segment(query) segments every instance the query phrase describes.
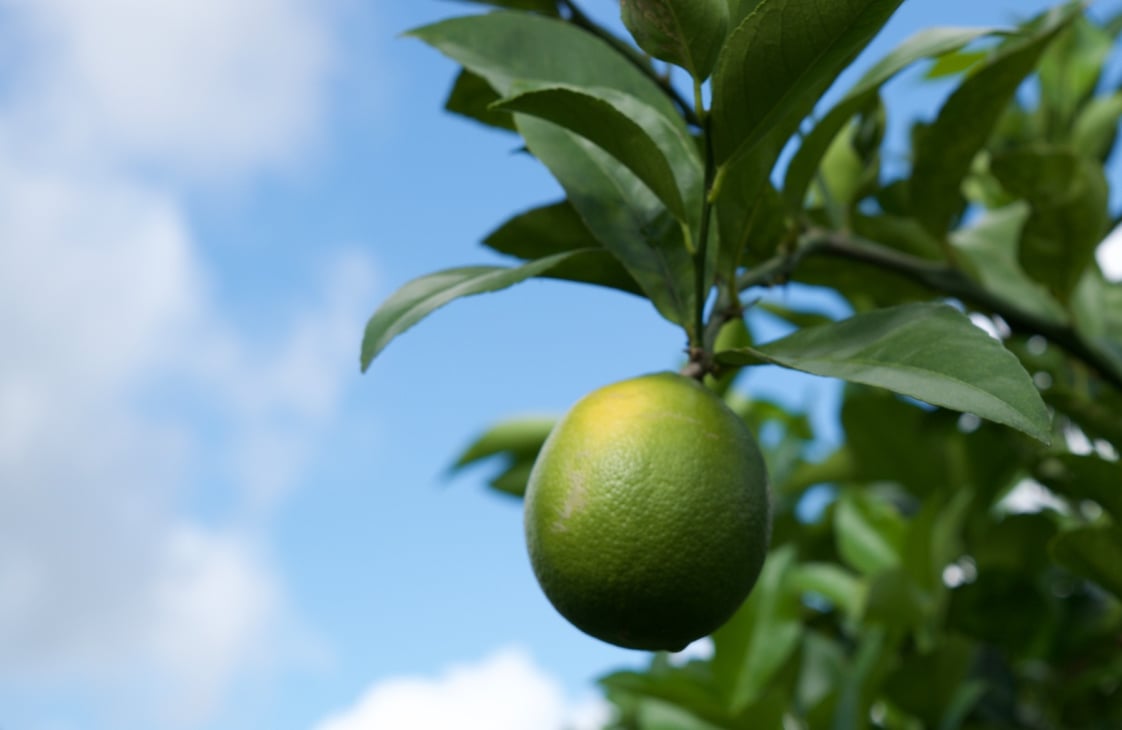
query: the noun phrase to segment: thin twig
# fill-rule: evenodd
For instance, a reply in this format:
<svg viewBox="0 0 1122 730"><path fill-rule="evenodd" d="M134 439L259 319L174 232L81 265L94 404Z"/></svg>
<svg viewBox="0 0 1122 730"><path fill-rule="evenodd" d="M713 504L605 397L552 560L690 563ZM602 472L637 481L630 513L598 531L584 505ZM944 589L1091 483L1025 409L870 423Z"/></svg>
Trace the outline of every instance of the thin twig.
<svg viewBox="0 0 1122 730"><path fill-rule="evenodd" d="M767 286L786 281L804 258L814 255L831 256L864 263L892 272L939 293L1001 317L1014 332L1027 335L1040 335L1097 371L1104 380L1122 391L1122 368L1088 342L1071 326L1044 318L984 288L954 267L905 254L853 236L826 230L812 229L806 232L793 252L777 256L741 276L737 282L740 291L755 286Z"/></svg>

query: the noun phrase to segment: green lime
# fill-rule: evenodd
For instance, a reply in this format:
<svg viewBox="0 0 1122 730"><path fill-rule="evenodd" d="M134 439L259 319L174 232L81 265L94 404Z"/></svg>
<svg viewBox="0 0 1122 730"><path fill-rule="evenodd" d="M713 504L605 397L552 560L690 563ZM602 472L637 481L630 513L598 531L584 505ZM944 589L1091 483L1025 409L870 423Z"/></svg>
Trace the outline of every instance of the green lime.
<svg viewBox="0 0 1122 730"><path fill-rule="evenodd" d="M768 547L770 526L766 470L757 445L747 426L718 397L694 380L674 373L659 373L626 380L597 390L580 400L553 429L534 464L525 499L525 531L531 562L537 579L554 607L580 630L609 643L635 649L676 651L712 632L731 617L749 593L760 572Z"/></svg>

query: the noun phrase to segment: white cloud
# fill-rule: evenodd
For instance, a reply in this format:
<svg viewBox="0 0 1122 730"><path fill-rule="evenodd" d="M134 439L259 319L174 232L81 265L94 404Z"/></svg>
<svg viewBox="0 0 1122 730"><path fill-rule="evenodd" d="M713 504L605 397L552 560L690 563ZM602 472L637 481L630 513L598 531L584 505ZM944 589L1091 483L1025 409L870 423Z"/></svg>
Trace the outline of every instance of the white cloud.
<svg viewBox="0 0 1122 730"><path fill-rule="evenodd" d="M1096 252L1098 262L1106 278L1111 281L1122 282L1122 225L1120 225L1101 243Z"/></svg>
<svg viewBox="0 0 1122 730"><path fill-rule="evenodd" d="M201 253L178 189L184 184L239 182L305 152L324 114L332 51L332 4L300 0L104 0L0 0L4 77L0 86L0 365L0 679L51 687L90 686L107 704L124 697L127 708L111 725L192 726L217 706L241 670L283 651L288 636L301 633L269 554L265 509L297 479L340 404L345 378L354 376L355 340L373 288L371 261L360 253L326 253L320 281L294 281L296 310L268 341L233 325L216 298L213 266ZM211 478L234 485L234 507L203 522L185 509Z"/></svg>
<svg viewBox="0 0 1122 730"><path fill-rule="evenodd" d="M0 38L21 51L20 64L26 68L12 85L7 119L34 154L111 165L132 161L182 172L225 175L254 171L263 165L282 163L316 132L325 108L326 82L333 65L330 23L334 3L309 0L166 0L156 3L145 0L37 0L33 3L1 0L9 33Z"/></svg>
<svg viewBox="0 0 1122 730"><path fill-rule="evenodd" d="M496 652L475 664L453 665L436 678L402 677L376 683L350 708L316 725L314 730L379 730L383 728L398 730L442 730L455 727L464 730L589 730L602 727L610 716L608 705L597 699L569 705L557 681L536 666L523 649L507 648Z"/></svg>

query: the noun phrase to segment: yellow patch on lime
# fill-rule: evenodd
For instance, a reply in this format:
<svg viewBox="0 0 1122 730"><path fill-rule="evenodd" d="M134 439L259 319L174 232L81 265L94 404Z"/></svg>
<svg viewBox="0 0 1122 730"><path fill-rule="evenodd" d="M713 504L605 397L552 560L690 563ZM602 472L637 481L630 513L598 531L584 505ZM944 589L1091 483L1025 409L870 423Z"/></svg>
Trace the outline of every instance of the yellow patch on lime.
<svg viewBox="0 0 1122 730"><path fill-rule="evenodd" d="M659 373L627 380L596 390L579 401L553 429L534 464L525 499L525 531L531 562L537 579L554 607L580 630L609 643L635 649L676 651L712 632L731 617L750 592L760 572L769 543L770 513L765 465L750 429L715 395L693 379L672 373Z"/></svg>

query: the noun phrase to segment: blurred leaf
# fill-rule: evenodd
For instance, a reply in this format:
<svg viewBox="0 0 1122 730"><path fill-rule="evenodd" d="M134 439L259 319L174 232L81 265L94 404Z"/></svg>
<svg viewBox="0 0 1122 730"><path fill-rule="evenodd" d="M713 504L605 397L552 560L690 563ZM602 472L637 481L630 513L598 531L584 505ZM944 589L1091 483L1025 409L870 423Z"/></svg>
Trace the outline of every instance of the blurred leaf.
<svg viewBox="0 0 1122 730"><path fill-rule="evenodd" d="M591 233L568 201L562 201L518 214L484 238L484 245L498 252L525 260L535 260L566 251L600 248L600 243ZM577 281L616 289L641 296L643 290L611 254L602 250L598 256L592 252L559 264L545 273L544 277Z"/></svg>
<svg viewBox="0 0 1122 730"><path fill-rule="evenodd" d="M935 60L924 74L924 78L930 80L936 80L959 75L969 72L988 56L988 51L983 50L975 51L959 50L939 56Z"/></svg>
<svg viewBox="0 0 1122 730"><path fill-rule="evenodd" d="M1044 392L1047 402L1073 421L1091 438L1102 438L1113 444L1116 450L1122 451L1122 420L1119 416L1122 411L1122 399L1116 394L1103 394L1093 400L1086 395L1063 387L1053 387Z"/></svg>
<svg viewBox="0 0 1122 730"><path fill-rule="evenodd" d="M811 6L800 0L765 0L731 32L718 60L712 83L712 129L717 163L726 163L732 158L747 155L779 124L796 124L808 113L837 76L872 39L903 0L824 0Z"/></svg>
<svg viewBox="0 0 1122 730"><path fill-rule="evenodd" d="M556 422L557 418L546 416L507 419L490 427L471 444L456 460L451 467L452 471L457 471L466 466L499 454L508 454L515 457L536 455Z"/></svg>
<svg viewBox="0 0 1122 730"><path fill-rule="evenodd" d="M1093 92L1099 81L1104 63L1110 53L1113 44L1110 34L1083 16L1077 18L1056 39L1041 59L1039 67L1039 77L1042 111L1055 130L1065 134L1070 128L1078 109Z"/></svg>
<svg viewBox="0 0 1122 730"><path fill-rule="evenodd" d="M854 730L867 727L870 707L873 699L873 692L883 668L886 645L886 634L878 628L868 628L862 633L854 660L841 686L831 730Z"/></svg>
<svg viewBox="0 0 1122 730"><path fill-rule="evenodd" d="M670 321L688 328L693 328L695 301L694 262L683 236L682 227L643 183L598 146L549 122L521 115L517 119L518 128L532 153L547 166L562 186L587 227L637 282L661 314Z"/></svg>
<svg viewBox="0 0 1122 730"><path fill-rule="evenodd" d="M382 304L370 319L366 327L361 350L361 365L363 372L391 340L411 327L435 310L458 298L501 290L546 272L559 263L584 255L588 251L572 251L548 257L514 268L487 266L475 266L444 270L415 279L401 287Z"/></svg>
<svg viewBox="0 0 1122 730"><path fill-rule="evenodd" d="M680 668L652 666L651 670L643 673L626 671L613 673L598 679L599 684L609 690L664 701L684 710L696 719L707 719L719 723L725 716L724 705L715 690L707 673L690 666Z"/></svg>
<svg viewBox="0 0 1122 730"><path fill-rule="evenodd" d="M1112 525L1107 527L1084 527L1062 532L1051 541L1049 548L1055 560L1074 572L1095 582L1122 600L1122 527Z"/></svg>
<svg viewBox="0 0 1122 730"><path fill-rule="evenodd" d="M972 491L953 484L950 499L928 499L919 513L910 521L903 553L905 568L924 590L941 600L944 587L943 576L945 568L964 553L962 533L973 499Z"/></svg>
<svg viewBox="0 0 1122 730"><path fill-rule="evenodd" d="M1067 319L1067 314L1062 306L1046 289L1028 276L1020 266L1017 255L1021 232L1031 212L1027 205L1019 202L994 211L988 211L971 226L959 229L951 237L957 250L967 257L979 282L992 292L1045 319L1059 322Z"/></svg>
<svg viewBox="0 0 1122 730"><path fill-rule="evenodd" d="M728 30L729 8L726 0L623 0L621 4L622 20L640 48L651 56L684 67L698 83L709 76Z"/></svg>
<svg viewBox="0 0 1122 730"><path fill-rule="evenodd" d="M1094 456L1065 453L1046 456L1034 468L1034 477L1043 484L1057 493L1074 500L1091 500L1099 504L1112 518L1118 524L1122 525L1122 462L1105 460Z"/></svg>
<svg viewBox="0 0 1122 730"><path fill-rule="evenodd" d="M947 635L932 652L910 655L899 664L885 682L885 691L892 701L906 711L922 720L925 727L934 728L939 727L940 723L966 678L975 654L974 644L961 636Z"/></svg>
<svg viewBox="0 0 1122 730"><path fill-rule="evenodd" d="M1112 362L1117 372L1122 372L1122 283L1107 281L1097 266L1092 264L1085 271L1074 293L1071 304L1078 329L1091 347Z"/></svg>
<svg viewBox="0 0 1122 730"><path fill-rule="evenodd" d="M900 563L907 530L906 524L895 509L885 502L860 492L846 491L837 503L834 513L834 527L838 552L846 563L862 573L871 576L897 567Z"/></svg>
<svg viewBox="0 0 1122 730"><path fill-rule="evenodd" d="M841 567L830 563L805 563L797 566L792 572L790 579L792 589L803 593L808 592L817 594L825 598L842 613L853 621L859 619L864 607L867 586L863 580Z"/></svg>
<svg viewBox="0 0 1122 730"><path fill-rule="evenodd" d="M746 156L726 167L722 184L718 191L716 211L719 247L716 274L726 282L733 282L738 268L763 261L773 256L789 228L788 213L779 194L768 178L779 149L768 140L754 154Z"/></svg>
<svg viewBox="0 0 1122 730"><path fill-rule="evenodd" d="M1071 135L1071 145L1074 151L1083 156L1103 163L1108 159L1117 139L1120 120L1122 120L1122 92L1117 92L1111 95L1093 98L1081 109L1075 120Z"/></svg>
<svg viewBox="0 0 1122 730"><path fill-rule="evenodd" d="M1093 261L1095 249L1104 236L1109 222L1107 182L1101 166L1062 148L1037 147L1001 153L994 156L991 163L991 171L1009 192L1030 202L1031 210L1021 234L1018 256L1023 269L1034 279L1044 284L1063 301L1067 301L1084 272Z"/></svg>
<svg viewBox="0 0 1122 730"><path fill-rule="evenodd" d="M682 126L674 124L665 116L633 96L604 87L577 87L569 85L523 82L514 85L509 95L496 104L493 108L528 114L550 121L591 141L621 163L645 184L680 221L690 221L681 191L700 191L702 187L701 162L695 145ZM693 212L701 207L699 203L690 207Z"/></svg>
<svg viewBox="0 0 1122 730"><path fill-rule="evenodd" d="M512 463L489 481L489 486L493 489L504 494L520 498L524 497L534 464L534 457L524 457Z"/></svg>
<svg viewBox="0 0 1122 730"><path fill-rule="evenodd" d="M814 127L805 137L787 169L783 188L785 201L792 207L801 208L811 182L828 147L851 118L875 100L880 88L904 69L917 61L946 54L992 32L986 28L972 29L936 27L920 31L898 46L869 69L858 82Z"/></svg>
<svg viewBox="0 0 1122 730"><path fill-rule="evenodd" d="M499 95L507 97L516 81L552 82L582 86L604 86L635 96L673 120L679 119L676 109L659 87L629 60L600 39L564 21L521 12L500 11L449 19L415 29L408 34L427 43L486 80Z"/></svg>
<svg viewBox="0 0 1122 730"><path fill-rule="evenodd" d="M713 634L715 653L711 662L714 679L726 698L733 715L738 714L759 698L774 674L797 648L802 629L798 596L788 588L789 576L795 564L795 553L792 547L786 546L773 551L768 557L756 585L748 599L730 620Z"/></svg>
<svg viewBox="0 0 1122 730"><path fill-rule="evenodd" d="M1078 11L1073 5L1051 10L1035 29L1022 38L1003 47L960 84L943 105L934 121L915 141L915 157L910 185L911 208L934 235L942 237L962 207L961 184L978 152L982 149L1019 86L1034 69L1047 46Z"/></svg>
<svg viewBox="0 0 1122 730"><path fill-rule="evenodd" d="M1046 443L1051 438L1050 417L1032 381L1015 356L975 326L962 313L946 305L926 303L904 305L855 316L835 324L805 329L763 346L716 354L719 363L746 365L767 362L811 373L885 388L936 405L977 415L1016 428Z"/></svg>
<svg viewBox="0 0 1122 730"><path fill-rule="evenodd" d="M490 105L500 98L484 78L466 69L462 69L445 103L445 110L472 119L486 125L510 131L515 131L513 119L510 113L491 110Z"/></svg>

